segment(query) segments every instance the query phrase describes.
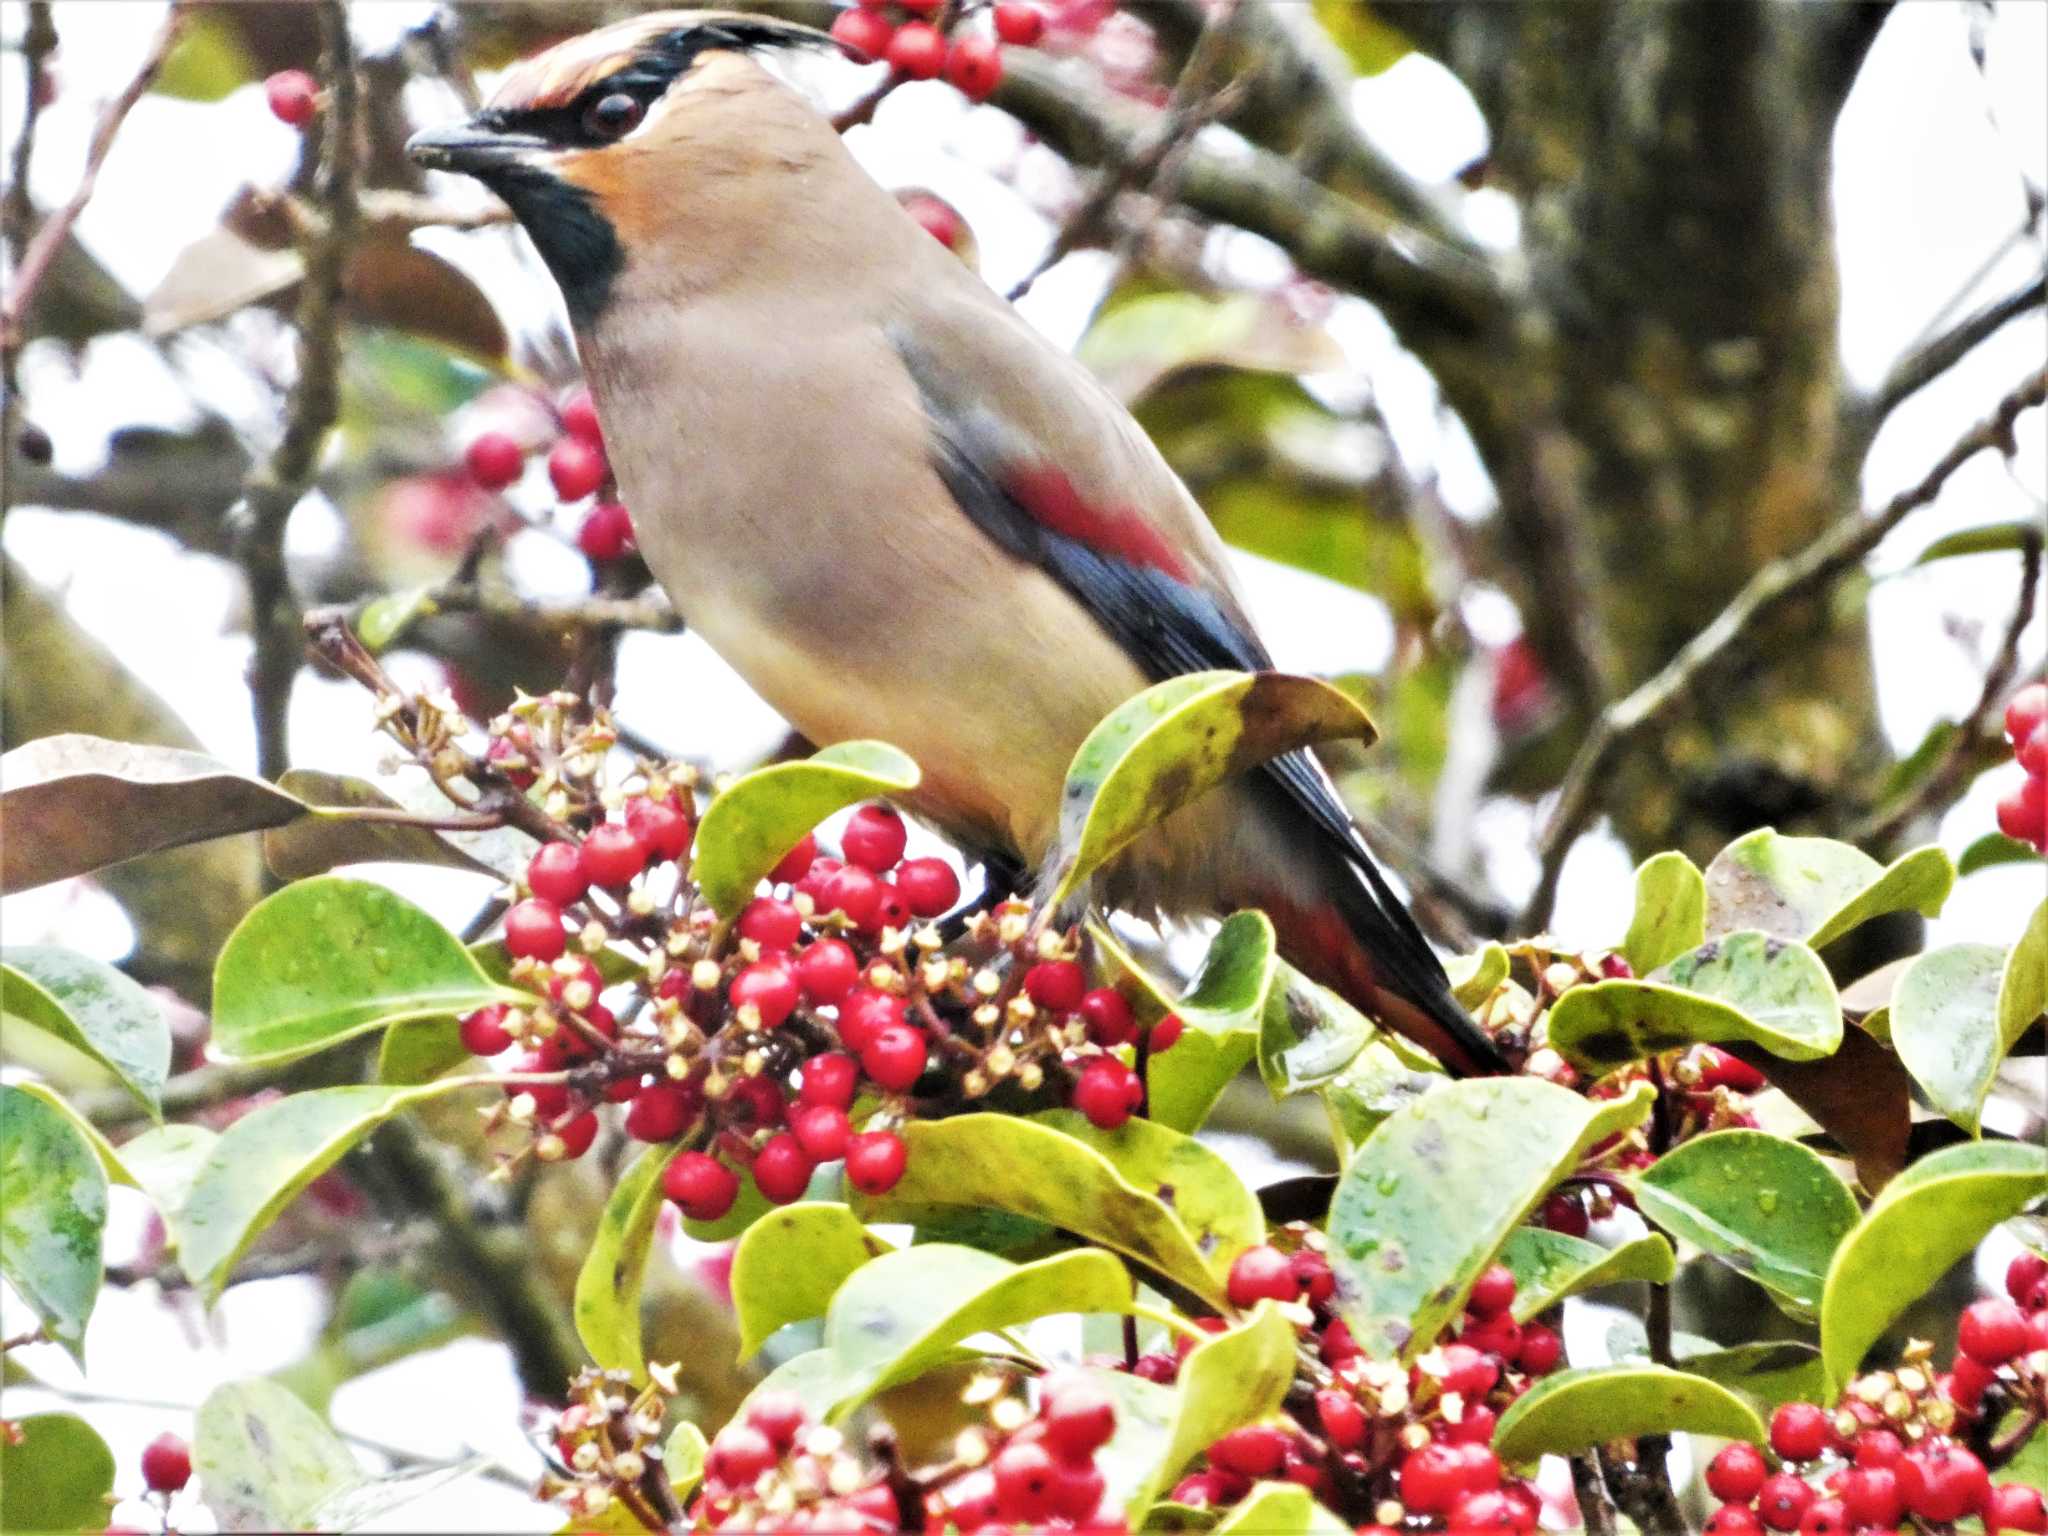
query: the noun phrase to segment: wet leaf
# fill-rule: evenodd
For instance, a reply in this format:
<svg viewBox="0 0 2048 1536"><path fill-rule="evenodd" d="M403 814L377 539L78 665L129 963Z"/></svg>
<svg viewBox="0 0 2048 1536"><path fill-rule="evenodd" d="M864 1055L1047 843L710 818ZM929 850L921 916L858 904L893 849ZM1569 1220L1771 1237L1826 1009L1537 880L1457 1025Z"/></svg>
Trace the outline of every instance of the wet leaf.
<svg viewBox="0 0 2048 1536"><path fill-rule="evenodd" d="M133 1180L153 1204L164 1221L169 1241L176 1246L184 1210L192 1185L218 1139L218 1134L203 1126L175 1123L151 1129L123 1144L119 1153Z"/></svg>
<svg viewBox="0 0 2048 1536"><path fill-rule="evenodd" d="M0 757L0 812L8 832L0 844L0 893L11 894L158 851L227 835L281 825L306 813L299 801L261 780L236 773L205 754L175 748L124 743L78 733L32 740Z"/></svg>
<svg viewBox="0 0 2048 1536"><path fill-rule="evenodd" d="M257 1379L226 1383L210 1393L197 1410L192 1443L193 1462L207 1503L224 1531L282 1531L319 1529L309 1517L323 1502L368 1481L355 1458L323 1420L288 1390L271 1381Z"/></svg>
<svg viewBox="0 0 2048 1536"><path fill-rule="evenodd" d="M216 963L214 987L214 1044L225 1054L240 1060L282 1060L311 1052L392 1022L468 1011L492 1002L531 1003L531 996L492 981L461 942L429 914L380 885L335 876L297 882L269 897L248 914L229 937Z"/></svg>
<svg viewBox="0 0 2048 1536"><path fill-rule="evenodd" d="M1596 1102L1534 1078L1490 1078L1454 1082L1389 1116L1358 1149L1340 1180L1328 1223L1331 1262L1338 1276L1337 1306L1363 1351L1376 1359L1413 1358L1458 1313L1471 1286L1516 1228L1593 1143L1647 1119L1653 1094L1644 1083L1614 1101Z"/></svg>
<svg viewBox="0 0 2048 1536"><path fill-rule="evenodd" d="M1917 955L1898 983L1891 1006L1889 1028L1893 1049L1937 1110L1975 1134L1978 1129L1983 1104L1999 1066L2017 1036L2003 1038L1999 1017L2000 989L2008 958L2004 949L1991 945L1961 942Z"/></svg>
<svg viewBox="0 0 2048 1536"><path fill-rule="evenodd" d="M1769 1341L1695 1353L1680 1349L1680 1362L1686 1370L1735 1391L1770 1409L1790 1401L1818 1402L1825 1394L1825 1374L1819 1349L1798 1341Z"/></svg>
<svg viewBox="0 0 2048 1536"><path fill-rule="evenodd" d="M1690 859L1677 851L1666 851L1647 859L1635 872L1635 912L1620 950L1637 976L1645 976L1705 942L1706 885L1704 877Z"/></svg>
<svg viewBox="0 0 2048 1536"><path fill-rule="evenodd" d="M1842 1015L1835 987L1818 955L1804 945L1745 930L1713 940L1676 959L1650 980L1609 980L1570 989L1551 1008L1548 1019L1549 1042L1583 1070L1597 1074L1662 1051L1695 1042L1752 1043L1779 1057L1813 1061L1832 1055L1842 1040Z"/></svg>
<svg viewBox="0 0 2048 1536"><path fill-rule="evenodd" d="M2015 1142L1981 1142L1953 1146L1923 1157L1894 1178L1838 1247L1825 1278L1821 1306L1821 1344L1832 1395L1854 1375L1867 1351L1906 1308L1925 1296L1950 1266L1974 1249L1988 1231L2048 1192L2048 1150Z"/></svg>
<svg viewBox="0 0 2048 1536"><path fill-rule="evenodd" d="M117 1149L106 1136L60 1092L44 1081L25 1078L9 1086L32 1097L64 1119L86 1143L95 1155L109 1183L140 1189L140 1183L128 1167L123 1149Z"/></svg>
<svg viewBox="0 0 2048 1536"><path fill-rule="evenodd" d="M1276 1099L1325 1085L1342 1073L1378 1032L1373 1023L1335 994L1283 963L1276 984L1271 989L1262 1020L1258 1054L1261 1074Z"/></svg>
<svg viewBox="0 0 2048 1536"><path fill-rule="evenodd" d="M26 1416L11 1424L12 1434L0 1435L0 1528L10 1532L99 1531L108 1525L116 1469L114 1457L96 1430L79 1417L69 1413L43 1413Z"/></svg>
<svg viewBox="0 0 2048 1536"><path fill-rule="evenodd" d="M1517 1322L1528 1322L1570 1295L1625 1281L1670 1282L1676 1267L1670 1242L1654 1232L1611 1248L1563 1233L1527 1225L1515 1228L1496 1258L1517 1277L1517 1294L1511 1312Z"/></svg>
<svg viewBox="0 0 2048 1536"><path fill-rule="evenodd" d="M1067 904L1098 869L1149 829L1217 785L1272 758L1318 742L1342 739L1370 742L1376 733L1368 717L1351 696L1319 680L1274 672L1249 673L1218 671L1175 677L1145 690L1108 715L1080 746L1066 775L1059 840L1058 878L1052 894L1053 906Z"/></svg>
<svg viewBox="0 0 2048 1536"><path fill-rule="evenodd" d="M672 1152L667 1146L648 1146L617 1180L607 1200L576 1281L573 1302L575 1327L593 1361L602 1369L625 1371L638 1383L646 1378L642 1344L641 1293L663 1197L662 1176Z"/></svg>
<svg viewBox="0 0 2048 1536"><path fill-rule="evenodd" d="M1955 879L1955 868L1941 848L1931 846L1913 850L1885 868L1852 846L1825 838L1786 837L1766 827L1746 835L1721 850L1707 870L1707 933L1716 936L1740 929L1756 929L1778 938L1798 940L1817 950L1865 921L1890 912L1910 909L1937 916Z"/></svg>
<svg viewBox="0 0 2048 1536"><path fill-rule="evenodd" d="M145 989L112 967L71 950L46 946L14 946L0 951L0 1004L10 1026L26 1024L55 1036L105 1067L157 1119L161 1118L160 1095L171 1062L170 1028L157 1002Z"/></svg>
<svg viewBox="0 0 2048 1536"><path fill-rule="evenodd" d="M1505 947L1490 941L1471 956L1455 957L1445 963L1453 993L1459 1003L1470 1010L1487 1000L1509 975L1511 964Z"/></svg>
<svg viewBox="0 0 2048 1536"><path fill-rule="evenodd" d="M2048 1011L2048 901L2036 908L2020 938L2010 951L2000 983L1998 998L1998 1032L2008 1052L2034 1021Z"/></svg>
<svg viewBox="0 0 2048 1536"><path fill-rule="evenodd" d="M366 779L295 768L282 775L279 786L313 808L313 813L263 833L263 855L272 872L287 882L324 874L337 867L353 863L394 862L438 866L495 876L499 871L459 849L442 834L423 827L387 822L358 820L331 814L331 808L406 810L402 804ZM444 804L439 814L452 814L455 808Z"/></svg>
<svg viewBox="0 0 2048 1536"><path fill-rule="evenodd" d="M84 1335L101 1284L103 1236L108 1207L107 1178L98 1154L62 1114L19 1088L0 1084L0 1188L7 1192L0 1206L0 1272L39 1319L45 1332L83 1365Z"/></svg>
<svg viewBox="0 0 2048 1536"><path fill-rule="evenodd" d="M872 1234L844 1205L828 1202L792 1204L769 1213L749 1228L736 1247L730 1273L730 1291L741 1334L739 1358L752 1358L775 1332L790 1323L823 1316L841 1283L866 1262L892 1250L891 1245Z"/></svg>
<svg viewBox="0 0 2048 1536"><path fill-rule="evenodd" d="M742 776L714 798L706 810L694 840L692 872L705 897L721 916L730 920L751 900L760 881L825 817L861 800L913 790L921 780L918 768L906 755L881 742L853 741L827 747L804 761L775 764Z"/></svg>
<svg viewBox="0 0 2048 1536"><path fill-rule="evenodd" d="M1037 1113L1032 1121L1058 1129L1106 1158L1125 1182L1152 1195L1173 1213L1199 1249L1210 1256L1210 1269L1224 1275L1237 1252L1265 1241L1266 1225L1258 1200L1226 1158L1200 1141L1144 1118L1133 1118L1112 1132L1097 1128L1076 1110L1060 1109Z"/></svg>
<svg viewBox="0 0 2048 1536"><path fill-rule="evenodd" d="M679 1500L686 1500L703 1477L708 1449L708 1445L702 1431L693 1423L684 1420L670 1435L663 1452L663 1464L673 1490Z"/></svg>
<svg viewBox="0 0 2048 1536"><path fill-rule="evenodd" d="M1979 837L1971 843L1957 861L1958 876L1965 876L1983 869L2014 863L2042 863L2044 856L2030 845L1995 831Z"/></svg>
<svg viewBox="0 0 2048 1536"><path fill-rule="evenodd" d="M1631 1182L1643 1215L1783 1298L1802 1316L1811 1316L1820 1303L1823 1281L1837 1247L1858 1220L1859 1210L1853 1194L1818 1155L1794 1141L1760 1131L1737 1129L1709 1134L1680 1144Z"/></svg>
<svg viewBox="0 0 2048 1536"><path fill-rule="evenodd" d="M1728 1389L1701 1376L1651 1364L1630 1363L1560 1371L1539 1381L1502 1413L1494 1435L1494 1449L1504 1463L1527 1463L1547 1454L1571 1455L1611 1440L1655 1433L1686 1431L1762 1445L1765 1428L1753 1409Z"/></svg>
<svg viewBox="0 0 2048 1536"><path fill-rule="evenodd" d="M825 1317L824 1346L835 1357L840 1386L832 1416L837 1418L886 1387L907 1381L949 1356L953 1346L974 1336L1055 1314L1120 1311L1132 1300L1131 1280L1119 1260L1097 1248L1080 1248L1022 1265L955 1244L922 1244L882 1255L856 1270L835 1293Z"/></svg>
<svg viewBox="0 0 2048 1536"><path fill-rule="evenodd" d="M408 1086L426 1083L474 1058L460 1038L460 1020L453 1016L443 1016L397 1023L386 1029L379 1043L376 1078L379 1083Z"/></svg>
<svg viewBox="0 0 2048 1536"><path fill-rule="evenodd" d="M1418 1067L1383 1038L1370 1042L1344 1070L1321 1090L1340 1163L1348 1161L1351 1155L1387 1117L1452 1081L1442 1072Z"/></svg>
<svg viewBox="0 0 2048 1536"><path fill-rule="evenodd" d="M1173 1483L1183 1468L1218 1438L1236 1428L1265 1419L1278 1410L1295 1374L1295 1335L1293 1327L1271 1303L1261 1301L1246 1322L1198 1343L1184 1359L1176 1384L1176 1408L1164 1455L1126 1508L1133 1511L1148 1505Z"/></svg>

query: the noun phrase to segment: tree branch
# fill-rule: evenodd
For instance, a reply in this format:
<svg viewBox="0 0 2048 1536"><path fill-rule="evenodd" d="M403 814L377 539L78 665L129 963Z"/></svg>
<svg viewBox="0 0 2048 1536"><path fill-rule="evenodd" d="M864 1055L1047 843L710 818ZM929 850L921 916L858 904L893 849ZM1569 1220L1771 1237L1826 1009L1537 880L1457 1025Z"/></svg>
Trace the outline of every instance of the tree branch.
<svg viewBox="0 0 2048 1536"><path fill-rule="evenodd" d="M1990 301L1941 332L1922 341L1899 359L1872 395L1851 404L1856 440L1867 442L1897 406L1961 361L1968 353L2017 318L2048 303L2048 272L2035 274L2010 293Z"/></svg>
<svg viewBox="0 0 2048 1536"><path fill-rule="evenodd" d="M1566 772L1555 807L1538 843L1542 873L1522 916L1522 931L1538 930L1549 920L1564 859L1573 843L1592 824L1621 759L1649 739L1730 652L1747 643L1763 619L1796 600L1818 592L1855 567L1907 516L1931 502L1960 465L1989 448L2014 453L2013 425L2019 414L2048 400L2048 367L2033 372L2002 399L1994 411L1958 439L1917 484L1899 493L1875 513L1842 518L1798 553L1772 562L1757 573L1717 617L1686 644L1659 672L1601 713Z"/></svg>

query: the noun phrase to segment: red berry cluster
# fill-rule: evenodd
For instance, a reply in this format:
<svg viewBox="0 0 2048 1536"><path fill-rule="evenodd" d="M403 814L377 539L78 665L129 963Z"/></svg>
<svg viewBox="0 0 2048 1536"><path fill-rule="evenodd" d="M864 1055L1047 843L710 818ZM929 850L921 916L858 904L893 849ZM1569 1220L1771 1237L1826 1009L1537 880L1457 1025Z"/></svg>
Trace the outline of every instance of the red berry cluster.
<svg viewBox="0 0 2048 1536"><path fill-rule="evenodd" d="M1804 1401L1784 1404L1772 1416L1769 1439L1778 1467L1753 1445L1725 1446L1706 1469L1707 1490L1723 1503L1706 1528L1718 1536L1753 1536L1765 1530L1828 1536L1851 1532L1896 1533L1909 1522L1916 1530L1945 1529L1973 1517L1993 1531L2048 1532L2048 1511L2038 1490L2020 1483L1993 1484L1984 1460L1966 1441L1973 1425L2048 1412L2048 1261L2028 1252L2012 1262L2006 1278L2009 1298L1986 1298L1967 1307L1958 1323L1956 1356L1950 1372L1937 1375L1927 1366L1928 1346L1915 1345L1897 1369L1871 1373L1852 1381L1833 1414Z"/></svg>
<svg viewBox="0 0 2048 1536"><path fill-rule="evenodd" d="M2019 786L2000 800L1996 811L1998 828L2008 836L2048 853L2048 684L2034 683L2018 691L2010 701L2004 715L2005 733L2026 776Z"/></svg>
<svg viewBox="0 0 2048 1536"><path fill-rule="evenodd" d="M603 567L625 558L635 547L631 515L618 499L597 412L587 389L578 386L552 411L561 431L547 454L547 469L551 485L564 506L597 497L581 518L577 536L578 547L593 563ZM507 431L491 430L475 436L464 452L464 464L471 478L486 492L500 492L518 482L524 471L528 448Z"/></svg>
<svg viewBox="0 0 2048 1536"><path fill-rule="evenodd" d="M1002 77L1001 43L1026 47L1037 43L1044 33L1044 17L1036 5L1022 0L1006 0L991 7L994 38L953 28L944 32L929 19L945 10L943 0L858 0L857 4L839 12L831 27L831 35L848 49L871 60L886 61L897 79L927 80L943 76L972 101L982 101L994 92Z"/></svg>
<svg viewBox="0 0 2048 1536"><path fill-rule="evenodd" d="M924 1495L926 1529L971 1532L994 1526L1096 1525L1106 1484L1095 1457L1114 1435L1117 1420L1113 1402L1098 1386L1079 1376L1050 1378L1042 1384L1035 1418L1022 1400L1002 1393L1001 1378L985 1378L968 1386L969 1402L980 1396L989 1401L988 1426L969 1430L956 1444L955 1462Z"/></svg>
<svg viewBox="0 0 2048 1536"><path fill-rule="evenodd" d="M898 1529L902 1510L885 1468L855 1455L840 1430L812 1423L802 1401L790 1393L763 1392L750 1399L742 1416L727 1425L711 1443L706 1459L704 1483L690 1511L695 1529L848 1532Z"/></svg>

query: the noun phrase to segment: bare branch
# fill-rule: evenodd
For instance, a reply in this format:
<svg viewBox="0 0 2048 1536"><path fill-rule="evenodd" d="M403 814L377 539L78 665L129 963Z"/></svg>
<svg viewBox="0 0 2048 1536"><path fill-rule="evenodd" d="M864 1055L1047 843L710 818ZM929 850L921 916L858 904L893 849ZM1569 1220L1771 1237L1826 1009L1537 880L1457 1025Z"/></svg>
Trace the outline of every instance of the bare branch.
<svg viewBox="0 0 2048 1536"><path fill-rule="evenodd" d="M1897 406L1961 361L1963 357L2015 319L2048 303L2048 272L2037 273L2008 294L1988 302L1939 333L1923 340L1898 360L1872 395L1852 405L1861 440L1867 441Z"/></svg>
<svg viewBox="0 0 2048 1536"><path fill-rule="evenodd" d="M2010 455L2015 449L2012 429L2019 414L2048 400L2048 367L2033 372L2002 399L1994 411L1958 439L1917 484L1898 494L1874 513L1843 518L1798 553L1772 562L1757 573L1717 617L1687 643L1662 670L1602 712L1566 772L1555 808L1540 837L1541 874L1521 919L1524 932L1541 928L1549 920L1564 859L1572 844L1592 824L1621 759L1648 740L1716 666L1749 640L1762 620L1790 603L1818 592L1855 567L1908 515L1932 502L1955 471L1980 452L1994 448Z"/></svg>

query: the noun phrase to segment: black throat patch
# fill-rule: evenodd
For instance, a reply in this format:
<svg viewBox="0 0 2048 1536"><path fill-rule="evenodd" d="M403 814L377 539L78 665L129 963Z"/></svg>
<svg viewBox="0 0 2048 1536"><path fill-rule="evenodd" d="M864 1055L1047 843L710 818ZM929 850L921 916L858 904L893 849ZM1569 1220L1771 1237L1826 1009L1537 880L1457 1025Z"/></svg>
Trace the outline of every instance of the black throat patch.
<svg viewBox="0 0 2048 1536"><path fill-rule="evenodd" d="M528 233L561 290L572 321L580 328L587 328L604 308L613 284L624 266L624 252L613 226L587 191L537 168L509 165L482 178L507 203Z"/></svg>

